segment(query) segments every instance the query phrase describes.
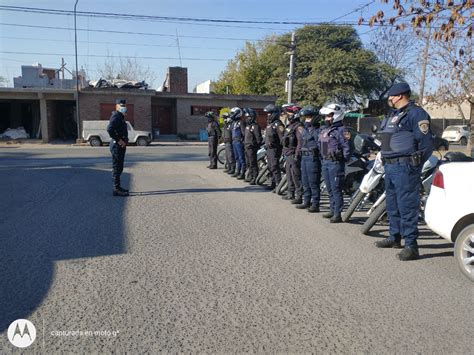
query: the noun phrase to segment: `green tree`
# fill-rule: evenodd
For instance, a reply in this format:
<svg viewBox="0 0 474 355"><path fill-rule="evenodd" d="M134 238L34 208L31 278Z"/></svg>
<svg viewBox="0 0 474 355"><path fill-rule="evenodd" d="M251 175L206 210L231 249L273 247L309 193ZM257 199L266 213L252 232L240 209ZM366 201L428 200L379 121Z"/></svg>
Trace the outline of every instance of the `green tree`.
<svg viewBox="0 0 474 355"><path fill-rule="evenodd" d="M347 26L320 25L316 26L304 26L296 31L297 44L294 86L294 101L302 105L307 104L321 105L328 100L336 100L346 103L361 102L362 99L372 97L378 92L386 90L387 82L386 78L393 76L393 69L390 65L380 62L372 51L363 48L362 43L354 28ZM291 33L281 35L268 38L257 45L247 43L245 48L238 53L221 75L217 83L217 92L225 93L228 86L230 93L239 94L267 94L276 95L280 103L285 102L286 97L284 86L288 70L289 60L288 53Z"/></svg>

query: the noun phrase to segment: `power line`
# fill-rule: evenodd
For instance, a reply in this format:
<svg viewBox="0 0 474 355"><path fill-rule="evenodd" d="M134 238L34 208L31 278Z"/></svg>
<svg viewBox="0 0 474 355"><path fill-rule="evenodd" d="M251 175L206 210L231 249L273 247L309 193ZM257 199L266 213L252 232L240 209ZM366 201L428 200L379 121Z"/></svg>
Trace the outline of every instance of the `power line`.
<svg viewBox="0 0 474 355"><path fill-rule="evenodd" d="M161 60L177 60L180 58L170 57L163 57L141 56L130 56L104 55L91 54L87 55L78 55L84 57L89 56L87 57L110 58L133 58L140 59ZM52 53L30 52L3 51L0 51L0 53L8 54L27 55L53 56L73 56L76 54ZM186 57L181 60L202 61L228 61L231 59L217 58L193 58L189 57L189 58Z"/></svg>
<svg viewBox="0 0 474 355"><path fill-rule="evenodd" d="M367 7L368 7L376 1L374 0L373 0L368 3L360 6L356 8L350 12L336 18L330 21L331 22L333 22L345 17L351 14L362 10Z"/></svg>

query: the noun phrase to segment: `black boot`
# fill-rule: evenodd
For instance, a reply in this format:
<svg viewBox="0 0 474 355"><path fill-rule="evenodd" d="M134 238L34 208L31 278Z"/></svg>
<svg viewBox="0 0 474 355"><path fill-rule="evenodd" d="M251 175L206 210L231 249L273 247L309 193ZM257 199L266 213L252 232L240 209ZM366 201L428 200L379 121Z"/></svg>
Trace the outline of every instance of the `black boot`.
<svg viewBox="0 0 474 355"><path fill-rule="evenodd" d="M126 197L124 196L129 196L129 193L121 190L118 188L114 188L113 191L113 196L121 196Z"/></svg>
<svg viewBox="0 0 474 355"><path fill-rule="evenodd" d="M250 183L250 185L256 185L256 177L252 177Z"/></svg>
<svg viewBox="0 0 474 355"><path fill-rule="evenodd" d="M418 248L414 247L405 247L401 252L397 254L398 257L400 261L406 261L415 260L419 258L419 253Z"/></svg>
<svg viewBox="0 0 474 355"><path fill-rule="evenodd" d="M309 213L315 213L320 212L319 206L315 205L312 205L308 210Z"/></svg>
<svg viewBox="0 0 474 355"><path fill-rule="evenodd" d="M296 206L297 209L306 209L310 207L310 203L308 202L303 202L303 203Z"/></svg>
<svg viewBox="0 0 474 355"><path fill-rule="evenodd" d="M321 216L324 218L325 218L329 219L333 217L333 215L332 211L330 211L325 213Z"/></svg>
<svg viewBox="0 0 474 355"><path fill-rule="evenodd" d="M398 249L402 248L401 243L400 241L396 241L389 238L388 238L381 240L374 243L374 245L378 248L394 248Z"/></svg>
<svg viewBox="0 0 474 355"><path fill-rule="evenodd" d="M291 203L292 204L296 205L301 204L303 203L301 202L303 202L301 197L294 197L296 198L292 200Z"/></svg>
<svg viewBox="0 0 474 355"><path fill-rule="evenodd" d="M232 177L238 177L240 174L240 170L239 172L238 170L234 172L231 176Z"/></svg>
<svg viewBox="0 0 474 355"><path fill-rule="evenodd" d="M236 178L239 180L245 180L245 174L246 176L245 171L244 169L239 176Z"/></svg>
<svg viewBox="0 0 474 355"><path fill-rule="evenodd" d="M227 172L230 176L231 175L235 174L235 167L231 167L231 169Z"/></svg>
<svg viewBox="0 0 474 355"><path fill-rule="evenodd" d="M333 215L330 219L330 223L341 223L342 221L341 215L339 214L335 215Z"/></svg>
<svg viewBox="0 0 474 355"><path fill-rule="evenodd" d="M282 199L285 200L294 200L294 195L292 194L286 194L282 196Z"/></svg>
<svg viewBox="0 0 474 355"><path fill-rule="evenodd" d="M277 187L276 186L273 182L271 185L268 185L264 188L267 190L273 190Z"/></svg>

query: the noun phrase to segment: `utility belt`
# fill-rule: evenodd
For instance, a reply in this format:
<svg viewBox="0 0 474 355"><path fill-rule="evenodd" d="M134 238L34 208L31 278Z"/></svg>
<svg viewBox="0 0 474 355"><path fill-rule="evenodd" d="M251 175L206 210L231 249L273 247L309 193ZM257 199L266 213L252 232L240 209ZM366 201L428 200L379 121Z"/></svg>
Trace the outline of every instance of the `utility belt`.
<svg viewBox="0 0 474 355"><path fill-rule="evenodd" d="M328 156L323 157L324 160L329 161L334 161L332 162L340 161L344 161L344 159L343 155L341 151L337 151L339 152L330 152L326 155Z"/></svg>
<svg viewBox="0 0 474 355"><path fill-rule="evenodd" d="M242 138L232 138L232 141L235 142L242 142Z"/></svg>
<svg viewBox="0 0 474 355"><path fill-rule="evenodd" d="M415 152L410 156L406 156L390 158L386 158L382 157L382 161L384 165L387 164L408 163L413 166L418 166L421 164L422 160L422 153L420 152Z"/></svg>

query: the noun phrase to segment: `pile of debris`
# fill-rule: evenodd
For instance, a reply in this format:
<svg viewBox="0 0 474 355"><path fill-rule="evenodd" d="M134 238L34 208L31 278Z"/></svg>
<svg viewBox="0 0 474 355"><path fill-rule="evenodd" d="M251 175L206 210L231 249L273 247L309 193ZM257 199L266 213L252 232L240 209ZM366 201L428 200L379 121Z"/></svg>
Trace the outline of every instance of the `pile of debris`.
<svg viewBox="0 0 474 355"><path fill-rule="evenodd" d="M27 139L31 137L29 135L23 127L19 127L14 129L10 128L6 129L3 133L0 133L0 139Z"/></svg>
<svg viewBox="0 0 474 355"><path fill-rule="evenodd" d="M89 87L100 88L118 88L137 89L141 89L145 90L148 89L148 84L144 81L131 81L119 79L115 79L109 80L100 78L99 80L89 81Z"/></svg>

